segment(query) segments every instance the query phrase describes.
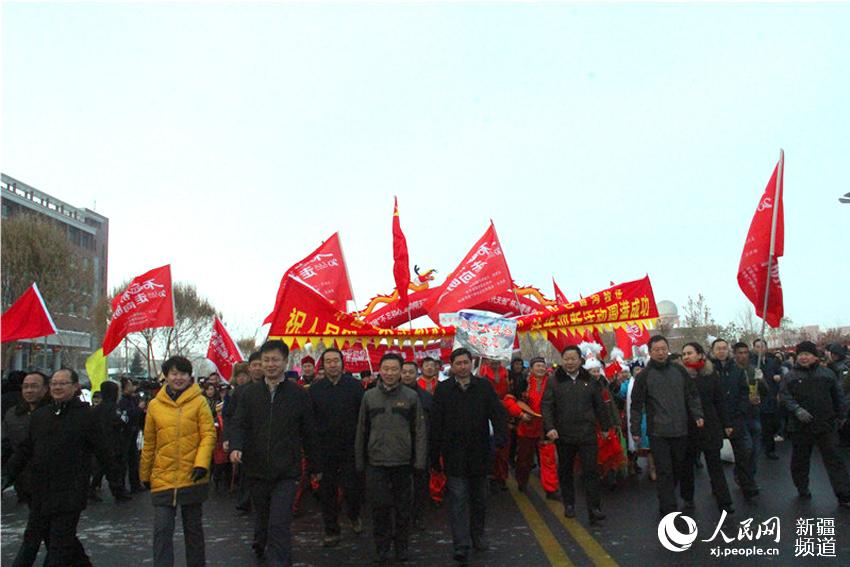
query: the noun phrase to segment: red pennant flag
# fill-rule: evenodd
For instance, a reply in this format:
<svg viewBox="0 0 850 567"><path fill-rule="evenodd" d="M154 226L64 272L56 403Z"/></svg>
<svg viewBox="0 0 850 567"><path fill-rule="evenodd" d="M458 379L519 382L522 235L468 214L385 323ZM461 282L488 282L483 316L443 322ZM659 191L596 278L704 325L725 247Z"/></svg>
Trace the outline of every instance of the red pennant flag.
<svg viewBox="0 0 850 567"><path fill-rule="evenodd" d="M740 261L737 279L741 290L753 304L757 315L764 318L769 326L777 328L784 314L782 289L778 269L778 258L784 255L784 229L783 188L784 152L777 164L761 198L751 223ZM770 259L771 233L775 216L775 235L773 257ZM765 292L768 293L767 313L764 313ZM770 264L770 276L768 285L768 264Z"/></svg>
<svg viewBox="0 0 850 567"><path fill-rule="evenodd" d="M650 337L646 329L640 325L634 324L628 324L623 327L617 327L615 330L615 339L618 348L623 351L625 358L630 359L633 355L633 347L641 346L648 343Z"/></svg>
<svg viewBox="0 0 850 567"><path fill-rule="evenodd" d="M128 334L151 328L174 326L174 308L170 264L165 266L151 270L135 278L124 292L116 296L112 301L113 313L103 341L103 356L106 356L115 349Z"/></svg>
<svg viewBox="0 0 850 567"><path fill-rule="evenodd" d="M231 378L232 374L233 365L243 360L241 353L228 333L219 318L215 317L213 325L211 337L208 350L207 357L217 368L220 374L229 382Z"/></svg>
<svg viewBox="0 0 850 567"><path fill-rule="evenodd" d="M59 333L47 309L36 283L33 283L0 318L0 325L3 343L16 340L42 337Z"/></svg>
<svg viewBox="0 0 850 567"><path fill-rule="evenodd" d="M553 282L555 300L557 304L563 304L570 303L559 287L555 281L553 276L552 280Z"/></svg>
<svg viewBox="0 0 850 567"><path fill-rule="evenodd" d="M346 311L346 302L353 297L339 239L337 232L306 257L289 268L282 277L277 294L274 309L265 319L263 323L271 323L274 315L278 310L284 293L284 287L288 280L290 275L297 277L307 284L311 286L341 311Z"/></svg>
<svg viewBox="0 0 850 567"><path fill-rule="evenodd" d="M399 299L399 306L403 309L408 308L408 289L410 282L409 259L408 249L405 236L401 229L397 201L396 197L392 222L393 248L393 255L394 261L393 272Z"/></svg>
<svg viewBox="0 0 850 567"><path fill-rule="evenodd" d="M470 308L506 290L514 289L513 283L493 222L491 225L462 261L435 292L426 305L429 316L435 321L439 321L439 313L449 313L464 308Z"/></svg>

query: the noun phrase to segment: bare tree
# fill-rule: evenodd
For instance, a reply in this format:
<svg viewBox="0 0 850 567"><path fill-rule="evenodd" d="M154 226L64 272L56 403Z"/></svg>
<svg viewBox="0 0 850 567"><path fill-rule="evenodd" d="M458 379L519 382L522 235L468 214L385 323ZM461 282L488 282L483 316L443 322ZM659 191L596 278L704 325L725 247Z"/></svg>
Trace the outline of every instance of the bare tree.
<svg viewBox="0 0 850 567"><path fill-rule="evenodd" d="M2 307L4 311L35 281L49 309L54 314L66 314L71 304L81 304L79 296L91 296L93 284L93 272L79 268L77 247L69 242L65 233L57 224L48 219L32 215L21 215L3 220L2 241L2 259L0 266L2 273Z"/></svg>
<svg viewBox="0 0 850 567"><path fill-rule="evenodd" d="M699 327L703 327L716 324L711 314L711 310L704 296L700 292L696 299L689 296L687 303L683 308L683 321L685 326L694 328Z"/></svg>
<svg viewBox="0 0 850 567"><path fill-rule="evenodd" d="M253 337L243 337L236 341L237 346L242 354L246 359L250 354L256 350L256 339Z"/></svg>

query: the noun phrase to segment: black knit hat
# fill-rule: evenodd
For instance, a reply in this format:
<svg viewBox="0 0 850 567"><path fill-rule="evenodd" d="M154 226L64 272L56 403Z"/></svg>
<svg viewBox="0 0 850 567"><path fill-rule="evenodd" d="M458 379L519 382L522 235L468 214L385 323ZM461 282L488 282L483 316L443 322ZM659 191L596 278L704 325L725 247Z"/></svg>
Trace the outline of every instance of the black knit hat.
<svg viewBox="0 0 850 567"><path fill-rule="evenodd" d="M817 357L819 354L816 346L813 342L809 341L803 341L796 346L796 354L798 355L804 352L807 352Z"/></svg>
<svg viewBox="0 0 850 567"><path fill-rule="evenodd" d="M847 357L847 347L839 343L832 343L827 346L826 350L837 356L842 357Z"/></svg>

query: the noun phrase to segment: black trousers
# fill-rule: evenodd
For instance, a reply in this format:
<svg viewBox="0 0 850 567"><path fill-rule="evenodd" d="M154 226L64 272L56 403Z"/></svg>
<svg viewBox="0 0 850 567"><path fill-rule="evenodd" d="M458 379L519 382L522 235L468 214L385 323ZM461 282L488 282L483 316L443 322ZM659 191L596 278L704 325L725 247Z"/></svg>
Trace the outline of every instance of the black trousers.
<svg viewBox="0 0 850 567"><path fill-rule="evenodd" d="M202 503L181 505L180 510L184 534L186 563L187 567L202 567L206 564L205 557L205 545L202 520ZM167 506L154 506L154 536L153 541L154 567L174 567L174 547L173 540L177 507Z"/></svg>
<svg viewBox="0 0 850 567"><path fill-rule="evenodd" d="M298 479L282 479L275 481L252 478L250 482L250 486L255 516L254 540L253 547L258 550L268 550L266 564L270 567L289 567L291 563L291 525L293 517L293 505Z"/></svg>
<svg viewBox="0 0 850 567"><path fill-rule="evenodd" d="M819 448L832 488L839 501L850 501L850 480L845 462L837 450L838 435L834 432L831 431L817 434L797 432L793 432L791 439L792 443L791 468L792 479L798 490L807 490L809 486L809 475L812 450L815 445Z"/></svg>
<svg viewBox="0 0 850 567"><path fill-rule="evenodd" d="M366 473L367 490L371 501L373 522L373 532L377 553L388 552L394 542L396 553L407 549L409 538L409 528L412 493L412 467L408 465L388 467L368 467Z"/></svg>
<svg viewBox="0 0 850 567"><path fill-rule="evenodd" d="M676 483L680 481L685 475L685 469L688 465L687 454L688 436L674 437L649 436L650 450L654 459L657 477L656 485L661 516L677 510L677 500L675 492Z"/></svg>
<svg viewBox="0 0 850 567"><path fill-rule="evenodd" d="M447 476L446 487L449 504L449 520L452 536L454 553L464 555L468 554L470 547L483 542L486 516L486 505L488 490L487 476L467 477L457 477Z"/></svg>
<svg viewBox="0 0 850 567"><path fill-rule="evenodd" d="M138 432L134 432L128 439L125 439L125 451L124 464L121 465L126 467L129 485L129 489L132 490L140 488L141 484L139 473L140 453L136 443ZM122 483L123 481L123 473L122 475Z"/></svg>
<svg viewBox="0 0 850 567"><path fill-rule="evenodd" d="M21 547L13 563L13 567L29 567L33 565L38 553L41 541L44 541L47 548L47 556L44 563L45 567L88 567L92 564L76 534L80 516L80 512L66 512L47 515L41 514L31 508Z"/></svg>
<svg viewBox="0 0 850 567"><path fill-rule="evenodd" d="M565 506L575 504L574 469L574 461L576 456L580 456L581 464L581 476L585 493L587 504L589 510L600 508L599 478L598 463L598 444L595 438L591 443L569 443L559 440L556 443L558 455L558 473L563 502Z"/></svg>
<svg viewBox="0 0 850 567"><path fill-rule="evenodd" d="M338 489L342 487L348 518L353 521L359 519L363 496L363 484L361 476L356 471L354 461L349 459L334 457L327 457L324 462L319 489L325 535L340 535L339 517L340 509L338 498Z"/></svg>
<svg viewBox="0 0 850 567"><path fill-rule="evenodd" d="M429 487L430 473L428 470L413 470L413 486L412 509L411 517L412 521L417 521L424 516L425 508L430 497Z"/></svg>
<svg viewBox="0 0 850 567"><path fill-rule="evenodd" d="M718 505L722 508L732 503L731 497L720 456L720 449L700 447L692 439L687 445L687 463L683 470L680 486L680 492L683 499L687 501L693 501L695 488L694 469L695 463L701 453L705 455L706 468L708 472L713 493Z"/></svg>
<svg viewBox="0 0 850 567"><path fill-rule="evenodd" d="M742 420L740 424L736 423L732 435L729 439L731 444L735 460L734 469L734 475L741 489L745 496L757 493L759 489L754 476L754 472L751 467L753 450L753 441L746 429L746 425Z"/></svg>
<svg viewBox="0 0 850 567"><path fill-rule="evenodd" d="M769 455L774 454L776 450L776 443L773 437L778 434L780 430L780 417L778 412L768 413L760 413L762 428L762 443L766 454Z"/></svg>

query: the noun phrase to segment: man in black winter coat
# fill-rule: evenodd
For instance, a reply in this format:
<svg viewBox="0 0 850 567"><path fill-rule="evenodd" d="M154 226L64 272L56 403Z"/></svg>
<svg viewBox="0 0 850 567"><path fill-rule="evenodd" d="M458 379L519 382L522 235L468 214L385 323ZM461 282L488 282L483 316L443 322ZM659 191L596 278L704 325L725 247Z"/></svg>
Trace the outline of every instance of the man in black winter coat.
<svg viewBox="0 0 850 567"><path fill-rule="evenodd" d="M786 429L791 435L792 448L791 465L791 476L801 499L811 499L809 488L809 474L811 454L814 446L819 448L832 488L841 506L850 508L850 480L845 462L837 450L837 431L844 422L847 409L835 376L831 370L820 365L816 345L805 340L796 346L797 360L795 367L783 379L781 387L781 400L790 413Z"/></svg>
<svg viewBox="0 0 850 567"><path fill-rule="evenodd" d="M606 432L613 426L608 409L603 406L600 384L582 367L583 361L579 346L569 345L562 352L562 364L547 382L541 402L541 412L543 416L543 429L548 440L556 442L558 454L558 474L565 516L575 518L575 494L573 472L575 456L581 457L582 479L586 496L590 523L594 524L604 520L605 516L601 511L599 488L597 421L601 430Z"/></svg>
<svg viewBox="0 0 850 567"><path fill-rule="evenodd" d="M747 425L747 417L750 410L749 389L745 373L735 362L732 358L728 342L724 339L718 338L713 341L711 346L712 362L715 370L720 377L723 389L729 423L733 431L729 437L735 458L734 477L741 489L745 499L750 500L759 494L759 489L755 480L751 457L754 449L752 439L748 432Z"/></svg>
<svg viewBox="0 0 850 567"><path fill-rule="evenodd" d="M255 515L254 540L252 546L256 555L262 557L269 550L268 565L291 565L291 525L296 488L301 474L302 449L306 454L309 462L313 462L315 451L314 425L312 409L306 390L283 377L290 349L281 341L271 339L260 348L265 379L241 386L239 402L230 424L230 459L232 463L241 463L248 478Z"/></svg>
<svg viewBox="0 0 850 567"><path fill-rule="evenodd" d="M492 424L496 447L503 447L508 441L507 414L489 380L472 375L471 353L466 348L458 348L451 353L451 378L439 383L434 394L431 416L430 464L435 470L439 468L442 455L447 481L446 485L450 505L449 514L455 560L461 563L467 562L470 546L481 552L489 547L484 539L487 487L487 476L492 469L494 456L490 440L490 424Z"/></svg>
<svg viewBox="0 0 850 567"><path fill-rule="evenodd" d="M23 378L21 389L22 400L16 406L10 407L4 416L2 424L3 454L11 458L19 444L27 437L31 415L39 408L50 403L49 390L49 377L40 372L35 371L27 373ZM19 502L29 503L33 488L31 483L29 467L25 467L17 477L15 487Z"/></svg>
<svg viewBox="0 0 850 567"><path fill-rule="evenodd" d="M114 493L116 500L123 501L131 499L123 485L123 478L126 467L126 436L130 427L127 416L121 412L118 406L118 385L110 380L101 384L100 390L102 402L91 410L96 420L113 465L121 471L122 484ZM99 490L106 470L94 462L91 487L89 497L96 502L100 500L95 491Z"/></svg>
<svg viewBox="0 0 850 567"><path fill-rule="evenodd" d="M51 404L40 408L32 414L28 435L20 445L10 464L9 476L12 481L29 465L33 485L41 488L33 491L29 516L21 547L14 562L14 566L30 566L34 563L42 539L48 544L45 566L92 565L76 535L77 525L82 511L86 505L93 454L107 471L111 487L116 491L120 472L112 463L99 426L89 406L76 397L79 381L77 373L69 369L60 369L53 374L50 383Z"/></svg>
<svg viewBox="0 0 850 567"><path fill-rule="evenodd" d="M363 531L360 514L363 495L363 479L355 470L355 438L360 408L364 392L362 384L345 372L342 354L338 349L330 348L323 352L320 359L325 373L324 379L313 382L308 391L311 398L316 425L317 447L317 461L310 464L322 475L319 488L325 535L322 544L329 547L339 544L340 537L338 488L342 488L352 529L356 535Z"/></svg>

